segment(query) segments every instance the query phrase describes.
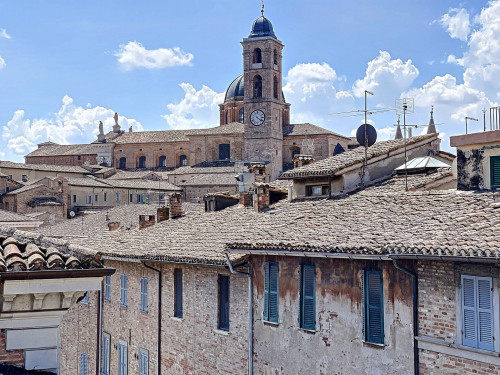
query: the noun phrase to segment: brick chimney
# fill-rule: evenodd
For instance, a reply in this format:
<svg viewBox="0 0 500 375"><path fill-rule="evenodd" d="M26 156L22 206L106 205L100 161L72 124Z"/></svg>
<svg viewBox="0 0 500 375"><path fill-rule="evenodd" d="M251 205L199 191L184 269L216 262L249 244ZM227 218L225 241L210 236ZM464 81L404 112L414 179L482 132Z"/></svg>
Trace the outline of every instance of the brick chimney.
<svg viewBox="0 0 500 375"><path fill-rule="evenodd" d="M254 209L258 212L260 212L269 207L270 201L270 199L269 184L265 183L255 183L254 186Z"/></svg>
<svg viewBox="0 0 500 375"><path fill-rule="evenodd" d="M294 156L292 160L294 165L294 168L296 168L308 165L314 162L314 159L312 155L304 155L298 154Z"/></svg>
<svg viewBox="0 0 500 375"><path fill-rule="evenodd" d="M239 204L243 206L244 207L248 207L252 206L253 194L249 192L242 192L241 191L240 196Z"/></svg>
<svg viewBox="0 0 500 375"><path fill-rule="evenodd" d="M155 225L155 215L139 215L139 229L141 230Z"/></svg>
<svg viewBox="0 0 500 375"><path fill-rule="evenodd" d="M113 231L116 230L120 228L120 222L108 222L108 227L109 231Z"/></svg>
<svg viewBox="0 0 500 375"><path fill-rule="evenodd" d="M158 223L169 219L169 208L167 207L161 207L157 209L157 219Z"/></svg>
<svg viewBox="0 0 500 375"><path fill-rule="evenodd" d="M170 195L169 199L170 217L174 218L182 216L182 195L179 193L174 193Z"/></svg>
<svg viewBox="0 0 500 375"><path fill-rule="evenodd" d="M255 182L261 183L265 183L267 179L266 168L266 164L258 162L253 162L248 165L249 172L250 172L254 173L255 177Z"/></svg>

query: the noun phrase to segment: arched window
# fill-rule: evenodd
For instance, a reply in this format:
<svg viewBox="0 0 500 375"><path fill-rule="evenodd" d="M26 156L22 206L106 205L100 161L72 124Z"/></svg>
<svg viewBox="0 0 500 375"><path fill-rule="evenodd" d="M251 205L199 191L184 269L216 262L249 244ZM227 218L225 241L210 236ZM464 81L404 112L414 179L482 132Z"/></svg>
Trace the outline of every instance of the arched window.
<svg viewBox="0 0 500 375"><path fill-rule="evenodd" d="M297 155L301 154L300 153L300 148L296 147L292 149L292 159Z"/></svg>
<svg viewBox="0 0 500 375"><path fill-rule="evenodd" d="M163 155L159 157L159 161L158 166L161 167L166 167L166 156Z"/></svg>
<svg viewBox="0 0 500 375"><path fill-rule="evenodd" d="M275 76L273 80L273 94L274 98L278 99L278 80L276 76Z"/></svg>
<svg viewBox="0 0 500 375"><path fill-rule="evenodd" d="M240 123L244 123L244 107L242 107L239 111L238 116L238 120Z"/></svg>
<svg viewBox="0 0 500 375"><path fill-rule="evenodd" d="M278 65L278 56L277 51L278 50L274 49L273 58L274 65Z"/></svg>
<svg viewBox="0 0 500 375"><path fill-rule="evenodd" d="M262 78L260 75L256 75L254 78L254 98L258 98L262 97Z"/></svg>
<svg viewBox="0 0 500 375"><path fill-rule="evenodd" d="M141 156L139 159L138 168L146 168L146 158L145 156Z"/></svg>
<svg viewBox="0 0 500 375"><path fill-rule="evenodd" d="M187 164L187 156L185 155L180 155L179 160L179 165L182 166L186 166Z"/></svg>
<svg viewBox="0 0 500 375"><path fill-rule="evenodd" d="M254 51L253 58L253 63L262 63L262 55L261 50L260 48L256 48Z"/></svg>
<svg viewBox="0 0 500 375"><path fill-rule="evenodd" d="M126 169L126 159L125 157L121 157L119 160L119 169Z"/></svg>

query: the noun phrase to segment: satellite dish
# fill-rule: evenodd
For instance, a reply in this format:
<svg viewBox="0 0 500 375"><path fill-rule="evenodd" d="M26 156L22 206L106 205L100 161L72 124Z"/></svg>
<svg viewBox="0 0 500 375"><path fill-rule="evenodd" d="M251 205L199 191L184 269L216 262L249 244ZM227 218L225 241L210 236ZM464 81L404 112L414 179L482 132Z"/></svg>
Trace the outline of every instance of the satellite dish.
<svg viewBox="0 0 500 375"><path fill-rule="evenodd" d="M372 125L368 124L362 124L357 130L356 134L356 138L359 144L362 146L370 147L371 146L376 142L377 138L377 134L376 130ZM365 145L365 126L366 128L366 136L368 144Z"/></svg>
<svg viewBox="0 0 500 375"><path fill-rule="evenodd" d="M69 217L73 217L72 218L76 216L74 215L76 215L74 211L70 211L69 215L71 216Z"/></svg>

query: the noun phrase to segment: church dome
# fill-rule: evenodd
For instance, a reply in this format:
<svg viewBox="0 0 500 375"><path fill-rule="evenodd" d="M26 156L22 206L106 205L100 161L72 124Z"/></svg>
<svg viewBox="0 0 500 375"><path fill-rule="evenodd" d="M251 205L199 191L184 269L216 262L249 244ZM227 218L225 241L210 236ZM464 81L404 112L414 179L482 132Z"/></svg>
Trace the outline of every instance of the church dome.
<svg viewBox="0 0 500 375"><path fill-rule="evenodd" d="M268 36L276 39L276 36L273 30L273 27L271 22L266 18L262 15L254 21L251 32L249 36L249 38L261 37L265 37Z"/></svg>
<svg viewBox="0 0 500 375"><path fill-rule="evenodd" d="M239 75L236 79L235 78L229 86L226 92L225 99L225 101L243 101L244 97L244 82L243 75Z"/></svg>

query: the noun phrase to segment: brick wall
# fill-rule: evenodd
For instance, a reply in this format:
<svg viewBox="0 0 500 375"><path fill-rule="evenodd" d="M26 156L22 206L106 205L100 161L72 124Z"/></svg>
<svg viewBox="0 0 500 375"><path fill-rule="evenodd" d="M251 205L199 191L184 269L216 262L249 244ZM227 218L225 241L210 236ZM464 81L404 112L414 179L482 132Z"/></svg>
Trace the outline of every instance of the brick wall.
<svg viewBox="0 0 500 375"><path fill-rule="evenodd" d="M47 164L54 165L77 166L83 166L85 163L94 165L97 164L97 154L90 155L74 155L52 156L25 156L25 163L30 164Z"/></svg>
<svg viewBox="0 0 500 375"><path fill-rule="evenodd" d="M468 359L443 354L425 350L420 350L420 375L465 375L470 374L482 375L500 374L500 367L494 365Z"/></svg>

